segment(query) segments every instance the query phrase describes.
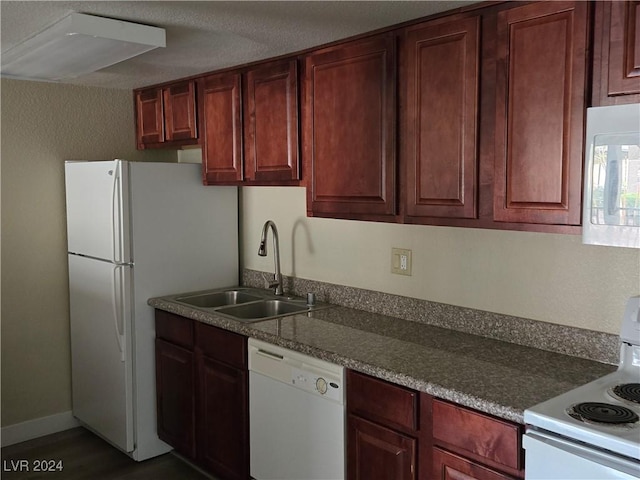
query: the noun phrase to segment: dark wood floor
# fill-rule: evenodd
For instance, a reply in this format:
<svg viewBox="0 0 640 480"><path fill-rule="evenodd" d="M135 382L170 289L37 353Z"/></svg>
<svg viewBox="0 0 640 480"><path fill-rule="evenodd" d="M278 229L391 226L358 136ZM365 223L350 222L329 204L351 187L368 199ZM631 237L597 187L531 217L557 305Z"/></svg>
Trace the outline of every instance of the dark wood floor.
<svg viewBox="0 0 640 480"><path fill-rule="evenodd" d="M1 478L6 480L61 479L69 480L88 479L152 480L206 480L211 478L198 471L171 453L142 462L137 462L85 429L80 427L7 447L1 449L2 463ZM35 471L36 467L46 470L51 466L51 472ZM62 466L62 472L57 469L58 465Z"/></svg>

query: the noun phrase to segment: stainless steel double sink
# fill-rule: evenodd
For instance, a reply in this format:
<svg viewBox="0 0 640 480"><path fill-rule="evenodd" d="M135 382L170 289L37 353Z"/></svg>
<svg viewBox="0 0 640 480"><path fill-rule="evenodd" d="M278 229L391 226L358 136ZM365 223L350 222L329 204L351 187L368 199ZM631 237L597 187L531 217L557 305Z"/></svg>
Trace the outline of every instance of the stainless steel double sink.
<svg viewBox="0 0 640 480"><path fill-rule="evenodd" d="M277 296L268 291L259 289L240 287L233 287L190 294L174 297L176 302L201 310L248 323L271 319L289 315L305 313L330 307L332 305L318 302L308 306L305 298L290 296Z"/></svg>

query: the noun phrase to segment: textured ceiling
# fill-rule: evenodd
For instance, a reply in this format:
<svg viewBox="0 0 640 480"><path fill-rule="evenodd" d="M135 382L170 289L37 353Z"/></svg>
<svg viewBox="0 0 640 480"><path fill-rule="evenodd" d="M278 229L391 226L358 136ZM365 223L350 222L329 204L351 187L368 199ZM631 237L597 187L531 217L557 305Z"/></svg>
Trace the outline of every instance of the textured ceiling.
<svg viewBox="0 0 640 480"><path fill-rule="evenodd" d="M470 4L477 1L313 1L309 2L289 1L20 1L1 0L0 5L1 31L1 46L4 51L73 11L147 24L166 28L167 46L94 73L66 82L74 84L129 89L154 84L293 52L402 22Z"/></svg>

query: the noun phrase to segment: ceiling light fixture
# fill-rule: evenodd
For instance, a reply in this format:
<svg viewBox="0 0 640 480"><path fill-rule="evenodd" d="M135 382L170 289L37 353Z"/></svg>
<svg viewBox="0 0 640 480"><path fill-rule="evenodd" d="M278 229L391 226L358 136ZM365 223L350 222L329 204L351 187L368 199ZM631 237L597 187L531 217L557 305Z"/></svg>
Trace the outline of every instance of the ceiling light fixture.
<svg viewBox="0 0 640 480"><path fill-rule="evenodd" d="M52 81L59 81L73 78L102 69L159 47L166 47L165 29L102 17L78 13L72 13L46 29L2 53L0 71L3 76L26 79Z"/></svg>

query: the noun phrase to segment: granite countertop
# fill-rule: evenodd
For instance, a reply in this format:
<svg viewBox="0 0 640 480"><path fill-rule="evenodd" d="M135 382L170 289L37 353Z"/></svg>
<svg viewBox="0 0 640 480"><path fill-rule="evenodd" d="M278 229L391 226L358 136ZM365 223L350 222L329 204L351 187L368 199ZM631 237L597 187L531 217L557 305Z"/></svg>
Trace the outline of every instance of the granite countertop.
<svg viewBox="0 0 640 480"><path fill-rule="evenodd" d="M305 313L252 323L237 321L178 303L174 295L150 299L148 303L153 307L288 348L448 400L509 420L522 423L524 410L538 403L612 372L617 367L602 363L483 337L379 314L338 306Z"/></svg>

